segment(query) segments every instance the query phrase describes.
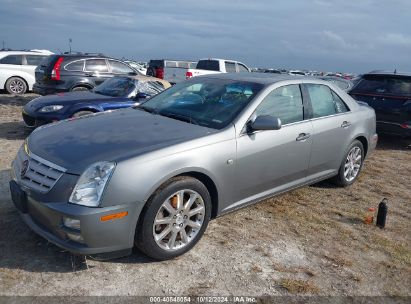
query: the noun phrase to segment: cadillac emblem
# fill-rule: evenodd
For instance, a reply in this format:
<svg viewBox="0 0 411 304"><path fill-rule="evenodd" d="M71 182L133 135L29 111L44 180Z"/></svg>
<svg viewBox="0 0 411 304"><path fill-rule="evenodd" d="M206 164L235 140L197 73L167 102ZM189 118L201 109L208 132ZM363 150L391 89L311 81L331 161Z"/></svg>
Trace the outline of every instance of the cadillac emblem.
<svg viewBox="0 0 411 304"><path fill-rule="evenodd" d="M20 175L22 179L25 175L27 171L29 166L29 162L28 160L24 160L22 163L21 169L20 171Z"/></svg>

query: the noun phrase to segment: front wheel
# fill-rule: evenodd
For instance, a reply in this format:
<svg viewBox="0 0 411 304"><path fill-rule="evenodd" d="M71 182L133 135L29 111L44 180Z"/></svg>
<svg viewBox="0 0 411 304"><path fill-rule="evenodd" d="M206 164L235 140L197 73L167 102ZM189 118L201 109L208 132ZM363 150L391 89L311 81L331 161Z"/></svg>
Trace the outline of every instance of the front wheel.
<svg viewBox="0 0 411 304"><path fill-rule="evenodd" d="M359 140L354 140L349 147L344 159L341 164L336 180L337 184L344 187L353 184L358 177L363 165L364 157L364 149L362 144Z"/></svg>
<svg viewBox="0 0 411 304"><path fill-rule="evenodd" d="M136 246L144 253L148 256L157 260L164 260L173 258L183 254L190 250L201 238L209 222L211 213L211 199L207 188L199 181L190 177L180 177L172 180L160 189L152 196L147 205L137 228L136 235Z"/></svg>

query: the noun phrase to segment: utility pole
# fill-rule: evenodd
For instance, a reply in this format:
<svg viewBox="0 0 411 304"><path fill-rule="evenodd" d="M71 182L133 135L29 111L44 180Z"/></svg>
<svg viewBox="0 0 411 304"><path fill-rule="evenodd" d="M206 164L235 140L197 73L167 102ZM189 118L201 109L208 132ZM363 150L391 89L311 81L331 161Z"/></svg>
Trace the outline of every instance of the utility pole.
<svg viewBox="0 0 411 304"><path fill-rule="evenodd" d="M72 40L73 39L69 38L69 53L73 52L72 51L71 46Z"/></svg>
<svg viewBox="0 0 411 304"><path fill-rule="evenodd" d="M2 44L2 49L5 49L5 41L3 39Z"/></svg>

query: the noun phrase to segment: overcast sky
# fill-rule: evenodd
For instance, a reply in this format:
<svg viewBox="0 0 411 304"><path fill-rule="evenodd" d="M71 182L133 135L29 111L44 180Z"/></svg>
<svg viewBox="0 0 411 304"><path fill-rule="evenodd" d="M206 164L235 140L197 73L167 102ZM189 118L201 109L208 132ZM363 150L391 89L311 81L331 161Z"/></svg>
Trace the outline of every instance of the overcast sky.
<svg viewBox="0 0 411 304"><path fill-rule="evenodd" d="M49 49L55 52L68 50L68 38L73 38L72 48L76 51L101 52L118 58L125 57L138 60L146 60L159 58L196 59L207 57L220 57L240 60L252 67L281 67L320 70L318 71L366 72L373 69L382 69L411 71L411 0L405 0L246 0L242 1L228 0L149 0L88 1L66 0L0 0L0 42L4 40L7 48L30 49L34 48Z"/></svg>

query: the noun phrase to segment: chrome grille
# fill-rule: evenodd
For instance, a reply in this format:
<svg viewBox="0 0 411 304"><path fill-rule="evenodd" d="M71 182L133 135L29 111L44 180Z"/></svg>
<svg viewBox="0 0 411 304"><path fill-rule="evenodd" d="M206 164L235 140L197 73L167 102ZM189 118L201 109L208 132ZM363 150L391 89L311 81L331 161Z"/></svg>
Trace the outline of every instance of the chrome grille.
<svg viewBox="0 0 411 304"><path fill-rule="evenodd" d="M14 162L14 168L15 174L21 185L30 189L37 191L41 193L46 193L51 190L60 177L62 176L66 169L52 163L37 156L32 153L29 155L27 155L22 147L20 149Z"/></svg>

